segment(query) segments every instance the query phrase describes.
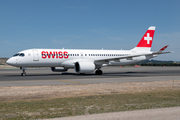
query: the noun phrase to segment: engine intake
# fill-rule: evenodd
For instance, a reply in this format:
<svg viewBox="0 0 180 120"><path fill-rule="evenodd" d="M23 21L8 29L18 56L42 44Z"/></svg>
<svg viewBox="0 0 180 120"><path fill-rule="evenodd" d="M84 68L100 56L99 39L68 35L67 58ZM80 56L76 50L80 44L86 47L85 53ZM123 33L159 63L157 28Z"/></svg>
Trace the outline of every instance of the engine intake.
<svg viewBox="0 0 180 120"><path fill-rule="evenodd" d="M90 73L94 71L95 69L95 64L93 62L89 62L79 61L81 62L76 62L74 68L77 73Z"/></svg>

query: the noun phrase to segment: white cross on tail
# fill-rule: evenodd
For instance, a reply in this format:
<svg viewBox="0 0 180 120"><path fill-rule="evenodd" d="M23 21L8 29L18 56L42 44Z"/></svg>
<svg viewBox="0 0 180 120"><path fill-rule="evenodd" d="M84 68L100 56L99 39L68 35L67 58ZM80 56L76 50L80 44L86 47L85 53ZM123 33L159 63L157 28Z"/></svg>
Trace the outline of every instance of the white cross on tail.
<svg viewBox="0 0 180 120"><path fill-rule="evenodd" d="M150 40L152 40L152 37L150 37L150 33L147 33L147 37L144 37L144 40L147 40L147 44L150 44Z"/></svg>

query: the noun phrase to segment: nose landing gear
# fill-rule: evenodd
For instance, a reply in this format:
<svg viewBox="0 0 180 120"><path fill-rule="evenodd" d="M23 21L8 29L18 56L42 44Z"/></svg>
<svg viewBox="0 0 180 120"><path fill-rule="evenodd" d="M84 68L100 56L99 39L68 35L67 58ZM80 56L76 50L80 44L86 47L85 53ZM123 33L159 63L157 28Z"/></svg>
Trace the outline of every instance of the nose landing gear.
<svg viewBox="0 0 180 120"><path fill-rule="evenodd" d="M21 67L19 68L23 70L22 71L21 76L26 76L26 71L25 73L26 67Z"/></svg>

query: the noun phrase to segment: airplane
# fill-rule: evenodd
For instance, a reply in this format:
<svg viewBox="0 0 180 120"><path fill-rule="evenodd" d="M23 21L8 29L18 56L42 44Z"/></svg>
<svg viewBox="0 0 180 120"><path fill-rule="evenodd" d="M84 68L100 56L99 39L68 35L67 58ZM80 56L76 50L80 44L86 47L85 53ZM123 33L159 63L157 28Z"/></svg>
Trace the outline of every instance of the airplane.
<svg viewBox="0 0 180 120"><path fill-rule="evenodd" d="M136 63L152 58L156 57L161 54L170 53L172 52L163 52L168 46L169 45L165 46L158 51L156 52L152 52L151 49L152 44L155 30L156 26L150 26L136 47L130 50L95 50L89 49L91 50L79 49L30 49L21 51L14 55L6 61L7 64L13 66L20 67L22 70L21 76L26 76L26 74L25 70L29 67L51 67L52 72L61 72L68 71L68 69L74 69L77 73L81 74L92 73L94 70L96 75L102 75L103 73L101 69L101 67L108 66L120 66L132 64Z"/></svg>

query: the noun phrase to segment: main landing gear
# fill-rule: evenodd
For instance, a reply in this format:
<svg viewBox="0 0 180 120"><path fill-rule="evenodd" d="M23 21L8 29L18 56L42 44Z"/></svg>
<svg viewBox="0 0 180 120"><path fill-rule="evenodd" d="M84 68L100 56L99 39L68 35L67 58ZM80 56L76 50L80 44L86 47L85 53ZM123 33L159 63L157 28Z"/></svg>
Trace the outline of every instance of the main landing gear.
<svg viewBox="0 0 180 120"><path fill-rule="evenodd" d="M25 73L26 67L21 67L19 68L23 70L22 71L21 76L26 76L26 71Z"/></svg>
<svg viewBox="0 0 180 120"><path fill-rule="evenodd" d="M103 72L101 71L103 70L97 69L95 72L96 75L102 75Z"/></svg>

